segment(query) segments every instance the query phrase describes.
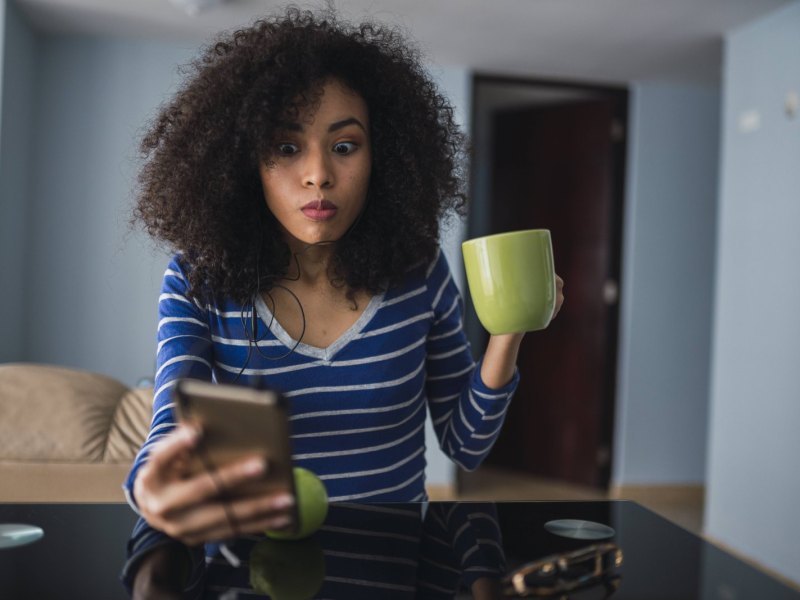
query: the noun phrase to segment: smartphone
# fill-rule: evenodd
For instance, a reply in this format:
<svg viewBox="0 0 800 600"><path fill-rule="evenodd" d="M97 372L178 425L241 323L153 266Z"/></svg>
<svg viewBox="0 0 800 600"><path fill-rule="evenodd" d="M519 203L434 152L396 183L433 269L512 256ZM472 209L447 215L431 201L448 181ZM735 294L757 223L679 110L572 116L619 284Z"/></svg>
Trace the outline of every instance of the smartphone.
<svg viewBox="0 0 800 600"><path fill-rule="evenodd" d="M288 400L278 392L190 379L180 379L175 386L176 411L179 421L199 428L203 432L190 459L190 469L193 474L216 469L245 456L260 455L268 462L263 479L252 481L227 491L227 497L236 498L260 495L266 492L285 492L295 495L290 433ZM292 522L295 529L299 526L297 510L295 506Z"/></svg>

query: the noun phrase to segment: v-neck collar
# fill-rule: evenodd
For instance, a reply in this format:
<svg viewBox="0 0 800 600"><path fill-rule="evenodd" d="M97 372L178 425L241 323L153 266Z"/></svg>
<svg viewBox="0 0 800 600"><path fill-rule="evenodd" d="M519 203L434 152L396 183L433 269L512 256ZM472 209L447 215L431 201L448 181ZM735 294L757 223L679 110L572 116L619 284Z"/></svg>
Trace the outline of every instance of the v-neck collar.
<svg viewBox="0 0 800 600"><path fill-rule="evenodd" d="M276 338L288 348L296 347L295 351L311 357L327 361L332 360L335 355L360 333L364 326L371 320L383 301L385 293L373 295L364 311L354 323L338 338L325 348L316 347L302 342L298 343L283 327L278 320L273 318L273 315L260 294L257 296L255 304L258 316L265 326L269 326L270 330Z"/></svg>

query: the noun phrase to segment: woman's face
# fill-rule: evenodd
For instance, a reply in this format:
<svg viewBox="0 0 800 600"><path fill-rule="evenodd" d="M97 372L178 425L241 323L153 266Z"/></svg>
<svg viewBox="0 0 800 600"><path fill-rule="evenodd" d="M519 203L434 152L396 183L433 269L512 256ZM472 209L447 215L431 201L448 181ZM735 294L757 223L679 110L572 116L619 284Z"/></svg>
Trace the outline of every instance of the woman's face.
<svg viewBox="0 0 800 600"><path fill-rule="evenodd" d="M267 206L280 224L291 248L298 249L307 244L339 240L357 218L365 204L371 168L371 152L367 106L362 97L336 80L331 80L323 86L319 107L314 110L310 108L300 114L300 120L279 136L272 166L261 165L260 174Z"/></svg>

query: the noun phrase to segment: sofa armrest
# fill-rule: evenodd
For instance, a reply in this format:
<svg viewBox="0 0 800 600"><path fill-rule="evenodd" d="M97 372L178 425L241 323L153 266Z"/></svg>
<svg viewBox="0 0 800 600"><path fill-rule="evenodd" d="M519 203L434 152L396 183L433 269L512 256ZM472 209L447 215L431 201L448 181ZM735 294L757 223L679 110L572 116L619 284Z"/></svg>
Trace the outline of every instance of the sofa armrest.
<svg viewBox="0 0 800 600"><path fill-rule="evenodd" d="M131 463L144 442L149 429L152 416L153 388L136 388L127 391L122 397L118 405L112 420L103 461L109 463Z"/></svg>
<svg viewBox="0 0 800 600"><path fill-rule="evenodd" d="M28 364L0 364L0 460L21 462L86 463L104 462L108 458L130 462L131 452L123 446L127 442L141 444L140 438L131 430L143 420L140 414L142 397L121 403L129 391L127 387L112 378L92 373L59 367ZM113 448L109 448L110 434L114 430ZM117 414L121 423L117 426L113 424Z"/></svg>

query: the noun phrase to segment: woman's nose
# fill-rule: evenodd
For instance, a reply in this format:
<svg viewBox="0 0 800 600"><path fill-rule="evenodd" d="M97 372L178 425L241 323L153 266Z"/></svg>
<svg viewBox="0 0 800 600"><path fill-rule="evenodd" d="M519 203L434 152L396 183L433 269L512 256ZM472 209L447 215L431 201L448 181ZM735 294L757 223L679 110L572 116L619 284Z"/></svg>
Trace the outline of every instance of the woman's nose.
<svg viewBox="0 0 800 600"><path fill-rule="evenodd" d="M330 187L334 184L333 177L332 166L328 154L322 150L311 149L306 154L306 159L304 163L303 181L304 187L314 187L323 188Z"/></svg>

